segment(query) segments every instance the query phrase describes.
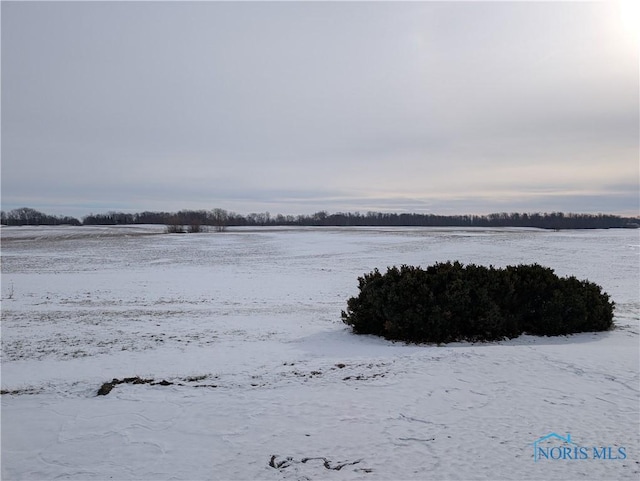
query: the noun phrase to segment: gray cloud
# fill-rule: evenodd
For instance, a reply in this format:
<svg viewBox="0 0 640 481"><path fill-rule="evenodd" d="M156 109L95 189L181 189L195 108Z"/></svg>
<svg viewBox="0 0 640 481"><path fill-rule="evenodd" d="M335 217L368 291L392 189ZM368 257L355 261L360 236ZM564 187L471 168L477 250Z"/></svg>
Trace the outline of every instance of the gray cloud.
<svg viewBox="0 0 640 481"><path fill-rule="evenodd" d="M2 3L2 208L28 205L75 215L103 209L166 209L222 207L243 212L269 210L287 213L364 208L471 212L503 210L560 210L638 213L638 48L620 32L614 4L605 3L387 3L72 2Z"/></svg>

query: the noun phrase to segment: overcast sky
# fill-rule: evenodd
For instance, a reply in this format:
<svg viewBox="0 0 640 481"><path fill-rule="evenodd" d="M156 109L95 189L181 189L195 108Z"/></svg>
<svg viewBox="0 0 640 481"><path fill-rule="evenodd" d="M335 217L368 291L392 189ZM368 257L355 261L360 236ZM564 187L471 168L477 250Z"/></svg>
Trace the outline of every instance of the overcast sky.
<svg viewBox="0 0 640 481"><path fill-rule="evenodd" d="M50 213L80 216L93 212L224 208L243 214L258 212L295 214L319 211L403 211L454 214L527 211L604 212L639 215L639 70L637 33L618 3L498 2L485 3L307 2L242 3L232 2L1 2L2 41L2 209L29 206Z"/></svg>

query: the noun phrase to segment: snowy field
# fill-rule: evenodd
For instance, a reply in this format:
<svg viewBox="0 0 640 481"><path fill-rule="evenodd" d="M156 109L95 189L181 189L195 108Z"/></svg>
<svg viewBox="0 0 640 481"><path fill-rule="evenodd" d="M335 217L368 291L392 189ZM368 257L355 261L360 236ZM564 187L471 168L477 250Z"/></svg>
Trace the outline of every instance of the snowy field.
<svg viewBox="0 0 640 481"><path fill-rule="evenodd" d="M160 226L96 227L2 228L2 480L249 480L560 479L638 479L640 475L640 381L639 376L640 242L638 230L548 231L521 229L325 228L230 229L223 233L167 235ZM352 334L339 318L348 298L357 294L357 277L375 268L401 264L426 265L447 260L498 266L535 262L601 285L616 303L615 331L556 338L523 337L498 343L415 346ZM142 381L117 384L107 396L96 396L104 382L138 377ZM534 460L534 447L546 446L552 457ZM554 436L533 444L550 433L571 437L571 445Z"/></svg>

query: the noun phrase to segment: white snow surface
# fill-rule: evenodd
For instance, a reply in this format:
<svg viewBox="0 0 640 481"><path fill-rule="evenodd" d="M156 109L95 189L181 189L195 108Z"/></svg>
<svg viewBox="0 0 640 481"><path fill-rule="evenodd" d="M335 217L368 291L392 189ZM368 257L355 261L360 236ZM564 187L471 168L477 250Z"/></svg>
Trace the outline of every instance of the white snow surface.
<svg viewBox="0 0 640 481"><path fill-rule="evenodd" d="M223 233L165 234L160 226L94 227L2 227L2 480L222 480L587 479L640 479L640 381L639 377L640 243L638 230L547 231L531 229L335 228L232 228ZM616 303L614 331L551 338L526 336L503 342L413 346L352 333L339 319L349 297L357 295L357 277L376 268L405 264L425 266L449 260L500 267L533 262L600 284ZM535 462L533 442L553 431L581 445L624 447L626 459L543 459ZM103 382L137 376L172 385L119 383L107 396L96 395Z"/></svg>

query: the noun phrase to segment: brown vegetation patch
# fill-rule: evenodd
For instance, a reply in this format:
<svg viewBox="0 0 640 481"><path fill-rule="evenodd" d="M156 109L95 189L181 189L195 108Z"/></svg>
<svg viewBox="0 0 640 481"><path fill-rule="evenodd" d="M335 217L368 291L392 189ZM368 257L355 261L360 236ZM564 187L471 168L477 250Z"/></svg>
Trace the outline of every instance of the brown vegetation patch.
<svg viewBox="0 0 640 481"><path fill-rule="evenodd" d="M132 384L142 384L159 385L164 386L173 385L174 383L164 380L157 382L152 379L145 379L137 376L135 377L131 377L120 379L115 378L109 382L105 382L100 388L97 393L97 395L108 395L111 391L116 385L125 383Z"/></svg>

